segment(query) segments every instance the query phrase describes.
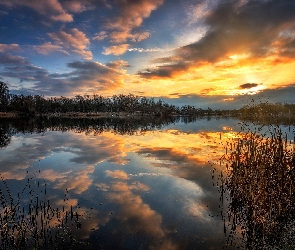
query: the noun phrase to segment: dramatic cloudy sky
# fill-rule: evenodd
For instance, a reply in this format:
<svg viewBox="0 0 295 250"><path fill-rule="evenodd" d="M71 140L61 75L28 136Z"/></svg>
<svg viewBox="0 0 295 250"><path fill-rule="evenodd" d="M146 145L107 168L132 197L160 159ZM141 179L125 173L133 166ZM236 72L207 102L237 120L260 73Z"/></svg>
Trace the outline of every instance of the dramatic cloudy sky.
<svg viewBox="0 0 295 250"><path fill-rule="evenodd" d="M257 97L267 99L272 102L295 102L295 84L295 0L102 0L0 0L0 81L6 82L13 93L38 94L46 96L73 96L79 94L101 94L105 96L131 93L138 96L159 97L170 103L179 104L190 104L202 107L237 107L248 98Z"/></svg>

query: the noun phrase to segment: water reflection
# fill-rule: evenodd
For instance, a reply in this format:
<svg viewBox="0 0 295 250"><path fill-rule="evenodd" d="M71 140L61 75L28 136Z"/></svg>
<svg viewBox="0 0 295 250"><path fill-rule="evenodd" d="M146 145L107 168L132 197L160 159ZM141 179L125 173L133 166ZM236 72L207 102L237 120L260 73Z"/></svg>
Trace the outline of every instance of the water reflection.
<svg viewBox="0 0 295 250"><path fill-rule="evenodd" d="M0 121L0 148L7 146L10 143L11 137L13 133L12 129L9 123L4 120L1 121L1 118Z"/></svg>
<svg viewBox="0 0 295 250"><path fill-rule="evenodd" d="M23 133L30 133L34 132L38 133L42 133L49 130L52 131L67 131L69 130L77 132L81 132L99 134L106 131L111 131L117 134L127 134L131 135L137 133L142 133L146 131L157 130L169 124L180 122L180 121L184 123L193 122L199 119L198 117L192 117L189 119L186 117L175 117L159 118L143 117L123 119L121 118L71 118L53 117L49 118L43 117L37 117L32 119L4 118L0 119L1 134L16 133L22 132Z"/></svg>
<svg viewBox="0 0 295 250"><path fill-rule="evenodd" d="M220 215L218 190L212 184L212 167L210 162L218 160L223 150L223 145L219 138L225 140L233 136L231 131L222 131L223 127L234 127L236 121L225 119L207 121L206 119L189 124L177 121L173 123L143 124L123 120L119 125L112 120L106 123L88 120L79 120L79 126L71 119L69 123L44 121L36 127L33 121L27 122L28 127L17 123L11 123L15 128L9 144L0 150L1 164L1 174L7 181L12 193L17 193L18 188L25 184L29 174L38 171L34 180L47 183L47 195L53 206L64 206L66 210L73 207L82 215L80 219L82 226L78 231L73 231L75 237L88 240L94 249L222 249L224 239L223 224ZM35 131L43 133L27 133Z"/></svg>

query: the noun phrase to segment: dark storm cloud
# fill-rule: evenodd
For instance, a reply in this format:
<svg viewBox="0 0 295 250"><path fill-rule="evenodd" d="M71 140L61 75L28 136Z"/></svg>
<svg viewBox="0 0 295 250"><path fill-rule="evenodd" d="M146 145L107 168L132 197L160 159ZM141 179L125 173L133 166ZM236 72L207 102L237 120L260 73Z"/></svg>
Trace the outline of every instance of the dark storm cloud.
<svg viewBox="0 0 295 250"><path fill-rule="evenodd" d="M175 54L172 65L159 66L151 70L138 73L144 77L155 77L163 75L163 67L165 72L164 76L172 76L173 74L195 66L202 62L213 63L226 59L231 55L237 53L248 53L252 59L257 59L266 57L272 55L274 49L281 55L291 57L295 57L295 42L290 38L293 31L294 33L295 9L295 1L287 0L282 1L272 0L270 1L251 1L241 4L237 1L223 1L212 11L206 17L204 22L208 27L207 33L198 41L194 43L175 50ZM157 59L163 63L171 63L171 57ZM287 48L291 53L286 53ZM280 42L278 46L274 42Z"/></svg>
<svg viewBox="0 0 295 250"><path fill-rule="evenodd" d="M254 83L246 83L241 85L240 84L239 89L250 89L258 86L260 84Z"/></svg>

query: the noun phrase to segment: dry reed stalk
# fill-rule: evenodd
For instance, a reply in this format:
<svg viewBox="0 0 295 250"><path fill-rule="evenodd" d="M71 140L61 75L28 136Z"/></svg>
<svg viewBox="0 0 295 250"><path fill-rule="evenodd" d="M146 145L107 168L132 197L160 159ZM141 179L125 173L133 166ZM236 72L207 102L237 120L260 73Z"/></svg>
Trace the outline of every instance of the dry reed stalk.
<svg viewBox="0 0 295 250"><path fill-rule="evenodd" d="M3 188L0 187L0 200L2 207L0 210L0 249L57 249L73 247L77 241L72 237L71 230L71 224L75 224L77 229L81 227L78 214L74 212L72 206L70 212L64 209L54 208L51 206L50 202L46 197L46 182L42 189L39 181L34 184L31 183L32 177L28 179L27 183L21 192L17 193L17 198L12 194L5 179L2 176L1 180ZM29 205L22 205L24 199L29 201Z"/></svg>
<svg viewBox="0 0 295 250"><path fill-rule="evenodd" d="M278 128L273 128L270 138L251 132L243 134L243 139L239 139L233 143L228 144L231 146L230 151L226 147L226 154L222 157L222 161L228 166L229 171L223 177L224 189L229 193L230 201L228 214L231 230L235 230L238 224L242 229L242 233L246 249L270 249L266 246L280 246L282 250L287 244L285 235L288 235L291 230L295 230L289 225L294 225L295 217L295 159L294 142L288 142L287 137L282 135L282 131ZM222 196L224 195L224 191L222 191Z"/></svg>

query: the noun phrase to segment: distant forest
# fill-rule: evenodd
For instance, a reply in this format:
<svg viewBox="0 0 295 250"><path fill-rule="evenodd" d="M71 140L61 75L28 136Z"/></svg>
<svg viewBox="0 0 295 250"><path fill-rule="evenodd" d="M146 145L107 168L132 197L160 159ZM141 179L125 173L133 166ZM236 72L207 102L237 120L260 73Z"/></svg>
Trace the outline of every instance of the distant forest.
<svg viewBox="0 0 295 250"><path fill-rule="evenodd" d="M40 95L22 95L10 94L8 87L5 83L0 81L0 112L13 113L17 116L25 116L29 117L40 116L70 114L74 116L82 113L91 116L100 113L118 113L122 112L135 115L145 115L166 117L167 116L202 116L206 115L231 116L236 116L245 119L257 119L260 117L295 117L295 104L281 103L264 103L254 104L254 102L239 109L225 110L214 110L209 107L206 109L196 108L195 106L187 105L179 107L174 105L169 104L159 99L134 96L133 94L125 95L121 94L110 97L104 97L100 95L77 95L72 98L62 97L56 97L46 98Z"/></svg>

